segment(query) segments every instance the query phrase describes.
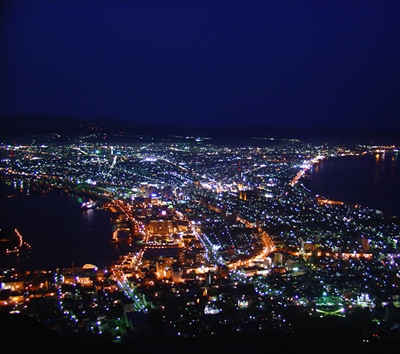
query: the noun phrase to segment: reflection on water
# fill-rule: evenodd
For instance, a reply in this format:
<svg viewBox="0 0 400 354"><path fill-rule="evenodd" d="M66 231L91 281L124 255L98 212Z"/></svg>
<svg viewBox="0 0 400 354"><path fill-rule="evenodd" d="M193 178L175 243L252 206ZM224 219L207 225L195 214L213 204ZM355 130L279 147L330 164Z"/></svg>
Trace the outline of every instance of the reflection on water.
<svg viewBox="0 0 400 354"><path fill-rule="evenodd" d="M81 266L86 263L92 263L100 267L111 265L118 257L122 250L117 250L110 244L111 234L110 212L91 209L84 211L80 208L81 204L76 196L65 193L34 195L28 197L0 198L0 228L7 229L17 228L21 233L26 241L30 243L38 259L30 265L36 269L54 269L58 267L70 267L73 261L75 266Z"/></svg>
<svg viewBox="0 0 400 354"><path fill-rule="evenodd" d="M88 210L83 210L82 213L84 219L87 223L88 225L92 225L95 221L95 212L97 212L93 209L86 209Z"/></svg>
<svg viewBox="0 0 400 354"><path fill-rule="evenodd" d="M398 158L398 153L382 153L374 155L366 155L358 157L345 157L326 160L320 163L318 168L314 167L311 173L311 181L309 185L311 189L329 198L336 200L341 200L349 204L359 204L380 210L391 215L400 215L400 204L397 202L400 195L400 161Z"/></svg>

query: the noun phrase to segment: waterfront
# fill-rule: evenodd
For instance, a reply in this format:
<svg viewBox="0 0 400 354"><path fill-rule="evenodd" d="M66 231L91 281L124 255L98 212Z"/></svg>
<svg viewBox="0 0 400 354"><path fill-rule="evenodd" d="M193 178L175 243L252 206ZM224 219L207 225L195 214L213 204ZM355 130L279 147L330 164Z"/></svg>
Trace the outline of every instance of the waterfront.
<svg viewBox="0 0 400 354"><path fill-rule="evenodd" d="M7 198L3 196L0 200L0 207L2 211L0 218L1 229L13 229L17 228L25 240L32 246L34 257L26 263L27 268L38 269L54 269L58 267L71 267L72 261L77 268L86 263L92 263L100 267L111 265L112 261L117 260L119 253L117 247L110 244L112 226L110 220L112 214L108 211L92 209L83 211L80 207L80 198L75 195L57 192L41 195L34 195L26 197Z"/></svg>
<svg viewBox="0 0 400 354"><path fill-rule="evenodd" d="M341 181L334 173L343 174L345 183L336 187L345 193L345 197L333 194L334 189L322 192L325 197L350 203L346 196L357 190L349 181L354 177L362 193L373 188L362 181L375 180L376 184L391 188L396 184L396 155L368 155L359 147L320 147L293 143L263 148L231 148L182 144L183 149L163 143L144 147L147 152L139 154L137 147L64 146L60 148L15 147L13 157L7 149L3 162L5 189L0 205L3 211L0 227L19 229L39 258L28 258L29 267L5 265L1 281L10 295L7 304L9 313L36 314L55 330L68 334L79 332L98 334L117 342L138 337L128 321L134 311L152 316L162 309L164 315L154 324L143 322L144 330L150 330L161 338L205 338L242 333L254 335L291 334L297 330L291 321L304 322L298 310L307 316L352 316L354 310L360 312L365 307L378 309L398 297L398 286L392 281L398 277L399 219L388 218L373 210L317 198L302 185L300 176L322 156L350 156L325 161L314 166L309 183L318 182L317 173L323 171L318 177L328 179L328 186ZM124 232L129 224L133 235L141 238L136 248L115 246L110 243L114 225ZM387 319L378 311L371 320L360 322L357 332L361 333L362 326L371 339L380 333L374 324ZM110 211L81 208L82 202L106 194L115 197L103 205ZM44 272L28 272L24 270L60 268L59 276ZM125 254L113 266L96 271L94 266L81 267L88 262L103 268L118 260L120 254ZM56 299L62 299L56 310L51 307ZM115 225L110 222L118 212L120 216ZM240 321L229 322L233 312ZM9 258L22 250L14 248ZM126 233L121 233L121 243L125 240ZM189 329L187 323L199 323ZM75 269L61 269L74 264ZM44 176L47 185L39 183ZM386 179L387 172L395 180Z"/></svg>
<svg viewBox="0 0 400 354"><path fill-rule="evenodd" d="M27 197L8 198L4 197L0 198L0 207L2 211L0 218L0 227L4 229L18 229L28 243L32 246L36 259L29 261L29 266L38 269L54 269L58 267L69 267L73 264L78 267L86 263L92 263L100 267L109 266L112 262L117 260L119 255L127 252L127 247L111 245L112 226L110 222L111 213L103 210L91 209L84 211L80 208L82 199L75 195L60 191L46 194L34 193ZM399 155L394 153L383 154L332 158L315 165L311 171L308 186L314 191L328 198L343 201L350 204L359 204L380 210L391 215L400 215L400 209L396 196L400 196L400 166ZM20 190L21 186L17 184L14 190Z"/></svg>
<svg viewBox="0 0 400 354"><path fill-rule="evenodd" d="M389 215L400 215L400 205L398 201L400 194L400 157L399 153L381 153L379 154L369 154L362 156L350 156L338 158L334 158L323 161L313 167L310 174L310 180L306 183L313 191L333 200L340 200L348 204L358 204L367 207L379 210Z"/></svg>

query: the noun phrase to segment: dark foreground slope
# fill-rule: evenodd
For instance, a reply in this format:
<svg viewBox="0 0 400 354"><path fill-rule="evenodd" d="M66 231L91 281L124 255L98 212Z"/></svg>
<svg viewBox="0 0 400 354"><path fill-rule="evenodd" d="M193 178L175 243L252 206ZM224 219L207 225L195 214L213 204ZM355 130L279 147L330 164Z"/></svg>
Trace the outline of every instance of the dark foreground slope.
<svg viewBox="0 0 400 354"><path fill-rule="evenodd" d="M325 351L337 351L341 353L368 352L387 349L400 345L399 339L384 340L380 339L365 341L363 319L359 314L350 315L346 318L312 318L307 315L301 315L295 319L294 325L295 333L291 334L268 333L260 335L241 333L216 337L188 339L176 339L163 336L143 337L138 337L126 343L118 344L109 342L93 334L78 334L73 336L61 335L49 329L42 323L30 317L17 315L0 314L0 344L4 352L16 351L20 353L25 352L56 353L107 353L111 352L126 353L158 353L162 352L189 353L195 354L200 353L264 353L277 350L296 353L319 353Z"/></svg>

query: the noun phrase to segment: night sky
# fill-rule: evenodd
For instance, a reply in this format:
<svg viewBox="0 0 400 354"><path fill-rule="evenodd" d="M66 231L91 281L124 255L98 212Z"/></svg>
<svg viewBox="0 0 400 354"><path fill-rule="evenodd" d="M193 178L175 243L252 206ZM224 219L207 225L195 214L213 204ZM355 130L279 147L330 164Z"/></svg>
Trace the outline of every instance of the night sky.
<svg viewBox="0 0 400 354"><path fill-rule="evenodd" d="M105 115L126 120L192 125L252 125L362 127L400 130L400 1L332 1L118 1L34 1L2 1L0 37L1 54L0 61L0 114L40 113L84 119Z"/></svg>

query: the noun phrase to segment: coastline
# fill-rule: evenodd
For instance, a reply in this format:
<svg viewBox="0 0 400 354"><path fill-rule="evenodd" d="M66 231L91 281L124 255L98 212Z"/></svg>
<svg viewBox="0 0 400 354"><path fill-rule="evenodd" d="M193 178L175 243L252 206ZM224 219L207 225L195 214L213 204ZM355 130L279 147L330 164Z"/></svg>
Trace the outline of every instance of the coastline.
<svg viewBox="0 0 400 354"><path fill-rule="evenodd" d="M328 157L312 166L308 172L308 176L301 178L301 182L307 190L315 196L318 195L328 199L343 201L345 204L354 206L357 205L384 212L385 216L400 217L400 207L395 200L394 195L400 195L400 161L397 153L387 153L385 158L382 154L372 153L355 156L348 156Z"/></svg>
<svg viewBox="0 0 400 354"><path fill-rule="evenodd" d="M74 193L69 193L59 189L51 193L40 195L31 195L24 197L8 198L4 197L0 198L0 205L2 211L0 227L4 229L13 229L17 228L32 247L34 258L23 265L28 269L52 269L69 267L73 261L77 267L87 263L93 263L100 267L110 265L118 259L118 250L110 245L111 233L112 229L109 211L98 209L90 209L84 212L81 208L80 196Z"/></svg>
<svg viewBox="0 0 400 354"><path fill-rule="evenodd" d="M78 196L86 199L90 199L96 201L94 202L100 203L111 200L111 198L103 196L100 196L97 194L86 191L80 190L78 188L69 186L56 186L44 181L39 182L35 181L24 181L20 179L14 180L8 180L8 182L12 183L16 181L21 182L20 185L21 187L17 190L16 186L10 186L6 181L2 180L0 183L0 197L11 198L16 198L37 196L49 194L66 193Z"/></svg>

